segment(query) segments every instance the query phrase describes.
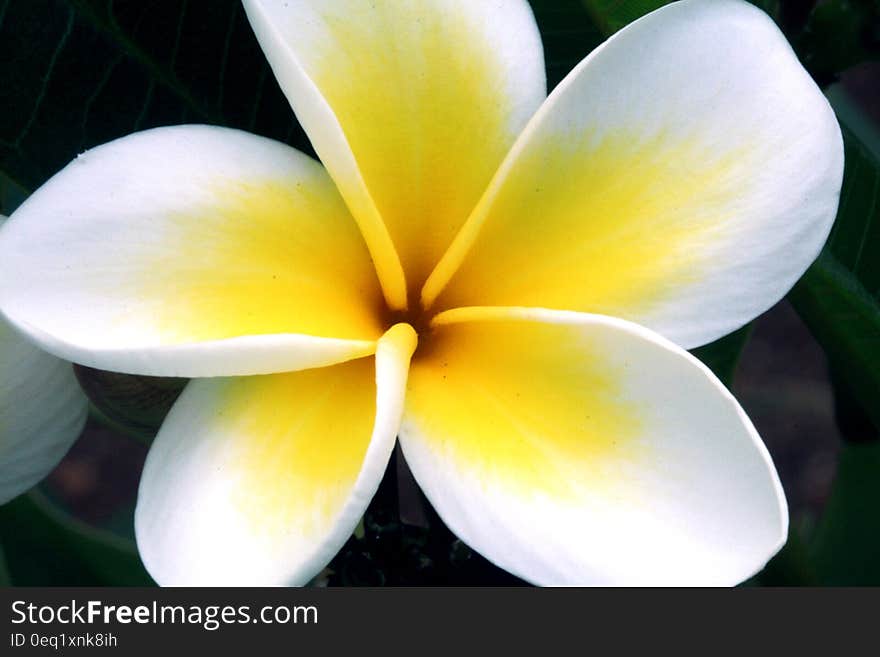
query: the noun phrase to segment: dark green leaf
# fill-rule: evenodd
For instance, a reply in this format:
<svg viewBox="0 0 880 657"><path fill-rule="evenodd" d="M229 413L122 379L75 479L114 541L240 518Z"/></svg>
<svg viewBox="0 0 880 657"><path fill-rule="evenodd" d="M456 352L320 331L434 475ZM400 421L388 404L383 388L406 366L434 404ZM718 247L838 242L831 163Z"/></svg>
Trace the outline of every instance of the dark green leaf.
<svg viewBox="0 0 880 657"><path fill-rule="evenodd" d="M834 393L836 423L843 439L850 442L864 442L876 440L880 440L880 430L854 394L845 376L834 367L830 367L830 371L832 388Z"/></svg>
<svg viewBox="0 0 880 657"><path fill-rule="evenodd" d="M852 393L880 427L880 310L876 298L869 294L852 271L843 266L830 252L825 251L789 294L790 300L826 353L839 375L846 380Z"/></svg>
<svg viewBox="0 0 880 657"><path fill-rule="evenodd" d="M809 548L800 533L794 527L790 527L788 539L782 549L774 556L760 573L750 582L764 586L811 586L817 583L816 573L810 557Z"/></svg>
<svg viewBox="0 0 880 657"><path fill-rule="evenodd" d="M880 442L846 444L842 449L836 478L821 521L817 529L813 544L814 561L821 583L832 585L880 585L880 483Z"/></svg>
<svg viewBox="0 0 880 657"><path fill-rule="evenodd" d="M790 293L790 300L826 352L833 367L869 416L880 428L880 259L876 250L880 244L880 159L867 147L872 136L859 127L858 117L844 97L830 93L843 129L845 144L845 173L839 209L834 228L823 253Z"/></svg>
<svg viewBox="0 0 880 657"><path fill-rule="evenodd" d="M139 586L149 585L153 582L142 566L133 541L89 526L77 520L52 504L45 496L35 490L0 507L0 534L12 583L32 585L110 585Z"/></svg>
<svg viewBox="0 0 880 657"><path fill-rule="evenodd" d="M0 215L8 216L24 201L27 196L27 192L20 186L5 175L0 170Z"/></svg>
<svg viewBox="0 0 880 657"><path fill-rule="evenodd" d="M794 44L804 64L820 82L830 82L840 73L849 67L868 60L877 59L880 52L880 13L877 6L863 0L825 0L816 3L802 31L795 37Z"/></svg>
<svg viewBox="0 0 880 657"><path fill-rule="evenodd" d="M644 15L672 1L673 0L583 0L583 3L587 8L597 25L604 35L609 36L623 27Z"/></svg>
<svg viewBox="0 0 880 657"><path fill-rule="evenodd" d="M0 587L7 587L12 584L2 544L0 542Z"/></svg>
<svg viewBox="0 0 880 657"><path fill-rule="evenodd" d="M209 123L241 128L296 145L303 150L309 147L258 46L238 0L191 0L187 2L114 2L110 0L31 0L0 3L0 164L0 170L21 188L33 190L85 149L141 129L178 123Z"/></svg>
<svg viewBox="0 0 880 657"><path fill-rule="evenodd" d="M598 28L605 36L609 36L642 16L669 3L673 0L582 0ZM756 5L772 17L777 18L779 11L779 0L752 0L752 4Z"/></svg>
<svg viewBox="0 0 880 657"><path fill-rule="evenodd" d="M564 77L604 39L603 35L594 22L593 18L580 0L530 0L540 30L544 46L549 88L551 89Z"/></svg>
<svg viewBox="0 0 880 657"><path fill-rule="evenodd" d="M734 372L740 356L751 334L752 325L751 323L734 332L711 343L693 350L692 353L711 369L721 381L730 387L732 383Z"/></svg>
<svg viewBox="0 0 880 657"><path fill-rule="evenodd" d="M775 20L779 18L782 0L748 0L754 5L761 9Z"/></svg>

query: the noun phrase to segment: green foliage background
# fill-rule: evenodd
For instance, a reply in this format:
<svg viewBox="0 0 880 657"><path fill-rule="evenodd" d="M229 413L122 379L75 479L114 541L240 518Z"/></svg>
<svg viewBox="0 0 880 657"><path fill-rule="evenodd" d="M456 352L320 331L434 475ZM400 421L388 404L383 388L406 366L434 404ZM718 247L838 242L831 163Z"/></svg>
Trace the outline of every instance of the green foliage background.
<svg viewBox="0 0 880 657"><path fill-rule="evenodd" d="M236 127L285 142L311 154L312 150L272 75L237 0L0 0L0 213L9 214L25 197L83 150L138 130L178 123L206 123ZM837 111L846 141L846 170L839 216L827 247L788 297L827 354L833 372L839 425L845 438L834 487L822 516L808 535L793 533L787 546L753 583L774 584L880 584L880 260L880 130L836 83L842 72L863 62L880 60L880 0L755 1L776 20ZM414 487L391 467L361 527L332 564L326 579L332 584L435 583L518 583L515 579L489 565L453 537L429 508L423 508ZM128 533L87 526L37 489L0 508L0 584L81 584L132 585L150 583ZM531 0L545 45L549 83L551 87L607 36L665 2L654 0ZM183 382L116 375L78 368L78 375L93 404L93 420L117 430L120 440L150 441ZM695 352L728 383L750 332L748 327Z"/></svg>

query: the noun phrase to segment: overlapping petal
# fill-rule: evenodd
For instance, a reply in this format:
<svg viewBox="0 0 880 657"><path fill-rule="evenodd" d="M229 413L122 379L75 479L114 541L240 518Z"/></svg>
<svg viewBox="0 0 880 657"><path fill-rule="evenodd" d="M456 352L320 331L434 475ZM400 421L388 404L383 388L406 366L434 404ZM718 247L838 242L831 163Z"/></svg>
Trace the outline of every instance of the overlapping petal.
<svg viewBox="0 0 880 657"><path fill-rule="evenodd" d="M0 320L0 505L28 489L42 479L61 459L80 434L87 415L87 401L76 382L71 365L38 349L17 334L7 323Z"/></svg>
<svg viewBox="0 0 880 657"><path fill-rule="evenodd" d="M741 407L705 366L669 341L637 325L607 317L559 311L501 308L464 308L439 315L434 333L413 362L400 438L404 453L418 483L452 531L498 566L537 584L624 585L717 585L738 583L759 570L785 541L787 530L786 503L771 459Z"/></svg>
<svg viewBox="0 0 880 657"><path fill-rule="evenodd" d="M832 110L768 15L741 0L685 0L665 6L620 31L579 65L550 96L519 139L475 211L426 285L423 297L440 308L477 305L532 306L606 314L638 322L687 347L700 345L739 327L780 300L815 257L827 236L836 212L842 174L843 155L840 131Z"/></svg>
<svg viewBox="0 0 880 657"><path fill-rule="evenodd" d="M270 373L339 362L372 353L382 329L379 318L382 296L366 246L333 183L319 164L287 146L238 131L208 126L181 126L138 133L86 152L44 185L15 212L0 232L0 305L8 318L41 346L67 359L110 370L173 376L203 376Z"/></svg>
<svg viewBox="0 0 880 657"><path fill-rule="evenodd" d="M321 159L333 177L361 227L374 258L390 306L401 309L407 301L403 274L416 292L467 217L518 134L546 94L542 46L533 16L526 0L401 0L389 3L360 0L244 0L249 19L281 85Z"/></svg>
<svg viewBox="0 0 880 657"><path fill-rule="evenodd" d="M303 584L320 571L350 536L382 478L395 441L402 410L409 361L417 336L408 325L396 325L380 340L376 356L334 366L285 374L192 381L171 411L150 451L141 481L135 520L139 551L150 574L162 585L244 585Z"/></svg>

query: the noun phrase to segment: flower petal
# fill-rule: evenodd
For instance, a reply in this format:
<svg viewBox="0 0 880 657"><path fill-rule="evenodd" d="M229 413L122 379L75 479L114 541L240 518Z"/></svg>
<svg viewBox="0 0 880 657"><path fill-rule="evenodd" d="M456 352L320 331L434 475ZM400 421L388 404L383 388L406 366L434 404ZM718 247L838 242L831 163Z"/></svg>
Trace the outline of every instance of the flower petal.
<svg viewBox="0 0 880 657"><path fill-rule="evenodd" d="M76 382L71 365L39 350L14 332L7 323L0 320L0 505L31 487L46 476L61 459L80 434L87 416L87 401Z"/></svg>
<svg viewBox="0 0 880 657"><path fill-rule="evenodd" d="M135 523L139 552L149 572L162 585L247 585L302 584L321 571L353 531L380 482L392 450L399 425L409 360L415 345L415 333L406 325L396 325L379 342L376 359L362 359L326 368L266 376L198 380L189 384L169 415L149 453L141 481Z"/></svg>
<svg viewBox="0 0 880 657"><path fill-rule="evenodd" d="M401 309L406 304L405 276L415 293L464 222L517 135L546 95L543 52L534 16L525 0L402 0L390 3L361 0L244 0L248 17L284 92L361 227L372 254L390 306Z"/></svg>
<svg viewBox="0 0 880 657"><path fill-rule="evenodd" d="M270 373L333 363L373 353L381 328L378 311L382 297L364 242L326 172L314 161L284 145L238 131L208 126L181 126L138 133L87 152L46 183L14 213L0 232L0 309L16 325L46 349L66 359L109 370L168 376L204 376Z"/></svg>
<svg viewBox="0 0 880 657"><path fill-rule="evenodd" d="M548 585L716 585L737 583L758 571L786 540L787 507L773 464L751 423L732 396L705 366L677 346L642 327L614 318L560 311L504 308L466 308L446 312L435 319L435 330L413 360L400 441L411 471L442 518L459 537L496 564L531 582Z"/></svg>
<svg viewBox="0 0 880 657"><path fill-rule="evenodd" d="M842 140L833 112L772 21L755 7L739 0L686 0L665 6L620 31L586 59L559 85L518 140L481 202L423 289L424 302L444 308L479 305L534 306L606 314L638 322L689 348L714 340L747 322L779 300L812 262L826 239L836 212L843 168Z"/></svg>

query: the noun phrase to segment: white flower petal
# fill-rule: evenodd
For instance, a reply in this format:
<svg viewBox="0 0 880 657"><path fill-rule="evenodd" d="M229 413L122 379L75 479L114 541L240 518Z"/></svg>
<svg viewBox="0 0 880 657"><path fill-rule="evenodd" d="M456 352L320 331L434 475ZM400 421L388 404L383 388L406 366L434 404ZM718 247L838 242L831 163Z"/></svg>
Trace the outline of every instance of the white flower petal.
<svg viewBox="0 0 880 657"><path fill-rule="evenodd" d="M422 298L440 308L487 305L546 307L621 317L642 324L688 348L711 341L743 325L781 299L812 261L825 241L836 213L843 168L842 138L832 110L769 16L741 0L685 0L668 5L624 28L582 62L553 92L519 139L475 211L427 283Z"/></svg>
<svg viewBox="0 0 880 657"><path fill-rule="evenodd" d="M71 365L38 349L17 334L7 323L0 320L0 505L28 489L45 477L62 458L79 435L86 420L88 404L75 379Z"/></svg>
<svg viewBox="0 0 880 657"><path fill-rule="evenodd" d="M102 369L168 376L204 376L271 373L333 363L373 353L382 327L377 313L383 299L363 238L325 171L313 160L282 144L234 130L207 126L181 126L140 132L86 152L34 193L10 218L0 232L0 308L10 320L44 348L64 358Z"/></svg>
<svg viewBox="0 0 880 657"><path fill-rule="evenodd" d="M256 377L197 380L189 384L167 418L150 451L141 480L135 523L139 552L150 574L162 585L252 585L304 584L327 564L351 534L379 484L394 445L403 404L409 358L415 346L415 333L406 325L396 325L380 340L376 357L318 369Z"/></svg>
<svg viewBox="0 0 880 657"><path fill-rule="evenodd" d="M442 314L412 363L400 441L411 470L434 507L453 532L494 563L531 582L547 585L732 585L758 571L786 540L788 522L785 498L769 455L742 409L709 370L686 352L652 332L622 320L593 315L536 309L464 308Z"/></svg>

